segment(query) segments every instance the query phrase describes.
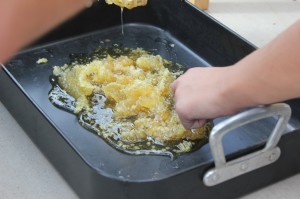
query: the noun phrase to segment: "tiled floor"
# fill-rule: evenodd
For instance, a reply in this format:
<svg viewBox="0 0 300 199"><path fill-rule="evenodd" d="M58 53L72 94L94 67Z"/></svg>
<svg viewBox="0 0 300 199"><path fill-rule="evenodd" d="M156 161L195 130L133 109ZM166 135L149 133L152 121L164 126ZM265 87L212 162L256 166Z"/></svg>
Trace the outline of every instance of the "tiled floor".
<svg viewBox="0 0 300 199"><path fill-rule="evenodd" d="M15 121L6 110L0 102L0 198L11 199L19 198L26 199L50 199L55 198L73 199L78 198L33 144ZM207 12L230 28L238 33L257 46L260 47L268 42L288 26L298 19L300 19L300 0L210 0L210 6ZM300 174L293 177L268 187L246 196L242 199L295 199L299 198L300 192Z"/></svg>
<svg viewBox="0 0 300 199"><path fill-rule="evenodd" d="M215 18L254 44L259 47L260 47L273 39L277 35L287 27L300 18L300 0L229 0L210 0L210 4L207 12Z"/></svg>

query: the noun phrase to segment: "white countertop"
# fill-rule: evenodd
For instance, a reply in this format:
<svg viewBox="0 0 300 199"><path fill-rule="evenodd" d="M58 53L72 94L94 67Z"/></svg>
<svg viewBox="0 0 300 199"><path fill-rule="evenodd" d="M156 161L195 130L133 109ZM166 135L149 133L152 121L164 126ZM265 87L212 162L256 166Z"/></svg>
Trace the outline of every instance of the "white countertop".
<svg viewBox="0 0 300 199"><path fill-rule="evenodd" d="M78 198L64 180L49 163L10 114L0 102L0 193L0 199L41 199L74 199ZM245 1L235 0L211 0L209 9L207 12L233 30L257 46L260 47L268 42L296 20L300 18L300 0L249 0ZM298 199L300 194L300 174L292 177L260 190L243 197L243 199L282 199L286 198L291 199Z"/></svg>

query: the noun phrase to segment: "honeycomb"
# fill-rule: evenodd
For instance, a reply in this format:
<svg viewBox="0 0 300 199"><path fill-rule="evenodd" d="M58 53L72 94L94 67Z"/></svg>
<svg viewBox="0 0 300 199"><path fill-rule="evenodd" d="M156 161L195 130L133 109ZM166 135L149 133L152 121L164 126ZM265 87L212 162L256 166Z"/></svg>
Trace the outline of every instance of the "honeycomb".
<svg viewBox="0 0 300 199"><path fill-rule="evenodd" d="M125 8L123 7L130 9L140 6L145 6L147 4L147 0L105 0L107 4L114 4L122 8Z"/></svg>
<svg viewBox="0 0 300 199"><path fill-rule="evenodd" d="M152 138L157 143L164 143L169 141L188 140L197 140L205 137L207 132L205 127L192 131L185 129L182 125L174 108L173 94L170 85L182 72L169 69L170 62L157 55L153 55L142 49L133 49L126 55L121 55L115 56L107 54L104 58L95 59L88 63L59 66L54 66L54 75L58 76L58 82L61 87L76 100L74 113L93 110L91 99L95 94L103 94L106 98L105 107L112 109L113 113L110 128L106 125L99 125L102 131L110 131L111 126L119 126L120 130L118 133L122 141L131 142L137 142L146 141Z"/></svg>

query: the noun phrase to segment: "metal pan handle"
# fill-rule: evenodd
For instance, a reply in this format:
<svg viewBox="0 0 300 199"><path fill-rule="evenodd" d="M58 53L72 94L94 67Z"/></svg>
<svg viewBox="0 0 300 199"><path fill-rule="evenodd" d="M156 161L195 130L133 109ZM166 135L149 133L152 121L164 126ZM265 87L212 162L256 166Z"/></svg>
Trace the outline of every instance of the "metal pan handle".
<svg viewBox="0 0 300 199"><path fill-rule="evenodd" d="M206 186L213 186L238 176L275 162L280 156L280 149L277 145L282 134L285 129L291 114L291 109L288 104L281 103L280 103L267 106L254 108L238 114L218 124L213 128L209 138L209 142L213 158L215 163L215 167L207 171L203 177L203 181ZM266 118L272 117L273 116L278 116L278 120L264 148L263 149L238 158L227 162L226 161L223 148L222 141L223 136L235 129L249 123Z"/></svg>

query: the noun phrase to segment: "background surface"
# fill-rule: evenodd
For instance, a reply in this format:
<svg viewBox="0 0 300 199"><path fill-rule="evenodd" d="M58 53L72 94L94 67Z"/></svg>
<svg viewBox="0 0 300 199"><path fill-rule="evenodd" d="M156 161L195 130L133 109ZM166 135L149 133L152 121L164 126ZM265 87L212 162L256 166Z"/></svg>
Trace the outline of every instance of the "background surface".
<svg viewBox="0 0 300 199"><path fill-rule="evenodd" d="M41 199L74 199L78 198L62 178L49 163L47 160L35 146L5 108L0 101L0 199ZM270 41L286 28L298 19L300 19L300 0L210 0L209 10L206 12L257 46L261 47ZM241 199L282 199L286 198L291 199L298 199L300 194L300 174L292 177L245 196Z"/></svg>

